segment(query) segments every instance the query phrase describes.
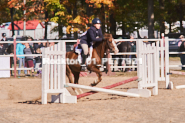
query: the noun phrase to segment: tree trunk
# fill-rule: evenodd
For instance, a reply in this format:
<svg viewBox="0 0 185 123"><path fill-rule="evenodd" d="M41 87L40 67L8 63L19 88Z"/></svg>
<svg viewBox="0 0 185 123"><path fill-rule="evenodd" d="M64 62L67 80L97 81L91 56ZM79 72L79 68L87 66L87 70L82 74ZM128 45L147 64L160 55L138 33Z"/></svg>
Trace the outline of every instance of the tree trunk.
<svg viewBox="0 0 185 123"><path fill-rule="evenodd" d="M11 13L11 20L12 32L12 37L15 35L14 30L14 26L13 13L14 9L13 11L14 8L12 7L10 11Z"/></svg>
<svg viewBox="0 0 185 123"><path fill-rule="evenodd" d="M171 33L171 21L169 24L169 33Z"/></svg>
<svg viewBox="0 0 185 123"><path fill-rule="evenodd" d="M63 35L63 28L62 30L63 26L62 23L58 23L58 27L59 35L59 39L61 39Z"/></svg>
<svg viewBox="0 0 185 123"><path fill-rule="evenodd" d="M48 11L45 11L45 32L44 39L47 39L47 32L48 20Z"/></svg>
<svg viewBox="0 0 185 123"><path fill-rule="evenodd" d="M125 26L124 27L124 22L122 20L122 36L126 35Z"/></svg>
<svg viewBox="0 0 185 123"><path fill-rule="evenodd" d="M77 16L77 8L76 3L75 1L75 6L73 10L73 18L76 18ZM74 39L77 39L78 37L78 33L76 32L74 32Z"/></svg>
<svg viewBox="0 0 185 123"><path fill-rule="evenodd" d="M183 23L182 25L183 17L183 7L181 2L179 6L181 7L179 7L180 9L179 17L181 18L179 18L180 22L180 32L183 33L183 25L182 27Z"/></svg>
<svg viewBox="0 0 185 123"><path fill-rule="evenodd" d="M159 21L160 27L160 38L162 38L161 34L164 33L165 35L165 24L163 15L164 5L164 0L159 0L159 4L161 12Z"/></svg>
<svg viewBox="0 0 185 123"><path fill-rule="evenodd" d="M67 12L71 15L71 8L67 7L65 8L67 8ZM71 31L70 33L66 33L67 38L70 38L71 36ZM71 24L70 23L70 25L71 25Z"/></svg>
<svg viewBox="0 0 185 123"><path fill-rule="evenodd" d="M111 14L109 19L110 19L111 26L110 27L110 32L112 35L116 35L116 23L113 12L112 14Z"/></svg>
<svg viewBox="0 0 185 123"><path fill-rule="evenodd" d="M105 32L105 11L103 3L100 5L102 5L101 10L102 18L101 23L102 21L101 27L103 35Z"/></svg>
<svg viewBox="0 0 185 123"><path fill-rule="evenodd" d="M154 1L152 0L148 0L148 38L154 38Z"/></svg>

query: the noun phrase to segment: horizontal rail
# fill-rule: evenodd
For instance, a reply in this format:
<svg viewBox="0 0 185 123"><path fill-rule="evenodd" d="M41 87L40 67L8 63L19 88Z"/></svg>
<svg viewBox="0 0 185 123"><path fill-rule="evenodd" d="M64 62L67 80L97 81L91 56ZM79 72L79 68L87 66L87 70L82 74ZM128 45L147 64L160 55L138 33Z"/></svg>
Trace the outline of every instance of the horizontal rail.
<svg viewBox="0 0 185 123"><path fill-rule="evenodd" d="M37 70L42 70L42 68L16 68L16 70L28 70L37 69L35 70L39 69ZM0 69L0 71L13 70L15 69L13 68L3 68L5 69Z"/></svg>
<svg viewBox="0 0 185 123"><path fill-rule="evenodd" d="M40 40L36 41L16 41L16 43L38 43L53 42L59 42L63 41L68 42L77 42L77 40ZM132 41L136 41L140 40L145 41L159 41L163 39L113 39L117 42ZM1 41L1 43L12 43L15 41ZM168 41L181 40L179 39L174 39L170 38L172 39L168 39Z"/></svg>
<svg viewBox="0 0 185 123"><path fill-rule="evenodd" d="M93 87L82 85L76 84L66 83L66 85L64 86L68 87L66 86L77 88L85 89L95 91L107 93L113 94L126 96L133 97L140 97L140 95L138 94L126 92L119 91L107 89L101 88Z"/></svg>
<svg viewBox="0 0 185 123"><path fill-rule="evenodd" d="M169 52L169 54L185 54L185 52Z"/></svg>
<svg viewBox="0 0 185 123"><path fill-rule="evenodd" d="M169 65L169 67L185 67L185 65Z"/></svg>
<svg viewBox="0 0 185 123"><path fill-rule="evenodd" d="M138 53L134 52L119 52L121 53L113 54L115 53L110 53L110 55L136 55Z"/></svg>
<svg viewBox="0 0 185 123"><path fill-rule="evenodd" d="M42 56L42 54L26 54L22 55L16 55L16 57L23 56ZM14 57L14 55L0 55L0 57Z"/></svg>
<svg viewBox="0 0 185 123"><path fill-rule="evenodd" d="M111 66L111 68L137 68L137 66Z"/></svg>

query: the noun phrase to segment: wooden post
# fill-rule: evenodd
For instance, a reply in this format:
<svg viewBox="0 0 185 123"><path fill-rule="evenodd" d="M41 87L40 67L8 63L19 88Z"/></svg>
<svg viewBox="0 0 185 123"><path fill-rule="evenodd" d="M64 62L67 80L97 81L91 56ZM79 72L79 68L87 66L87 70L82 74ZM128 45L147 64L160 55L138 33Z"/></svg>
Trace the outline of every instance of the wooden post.
<svg viewBox="0 0 185 123"><path fill-rule="evenodd" d="M108 73L107 73L109 77L111 74L111 70L109 61L110 57L110 53L108 52L111 50L108 49L106 54L106 58L108 58L108 60L106 66L106 67L108 71Z"/></svg>
<svg viewBox="0 0 185 123"><path fill-rule="evenodd" d="M15 35L13 36L14 42L14 78L16 78L16 36Z"/></svg>

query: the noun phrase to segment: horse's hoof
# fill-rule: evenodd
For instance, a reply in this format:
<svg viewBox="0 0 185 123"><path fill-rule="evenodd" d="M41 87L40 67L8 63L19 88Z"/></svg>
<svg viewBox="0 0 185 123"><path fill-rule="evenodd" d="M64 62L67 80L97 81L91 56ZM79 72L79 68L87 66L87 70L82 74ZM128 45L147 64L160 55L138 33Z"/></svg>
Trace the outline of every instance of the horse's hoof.
<svg viewBox="0 0 185 123"><path fill-rule="evenodd" d="M92 86L92 87L97 85L95 84L97 83L91 83L90 86Z"/></svg>

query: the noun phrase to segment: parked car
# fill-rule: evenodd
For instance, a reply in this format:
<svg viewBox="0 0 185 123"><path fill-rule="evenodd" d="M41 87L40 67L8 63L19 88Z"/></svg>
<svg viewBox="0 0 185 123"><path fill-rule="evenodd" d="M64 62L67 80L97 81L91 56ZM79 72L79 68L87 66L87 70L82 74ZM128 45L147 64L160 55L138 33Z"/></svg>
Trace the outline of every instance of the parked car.
<svg viewBox="0 0 185 123"><path fill-rule="evenodd" d="M177 39L178 40L169 41L169 52L178 52L178 44L179 40Z"/></svg>

